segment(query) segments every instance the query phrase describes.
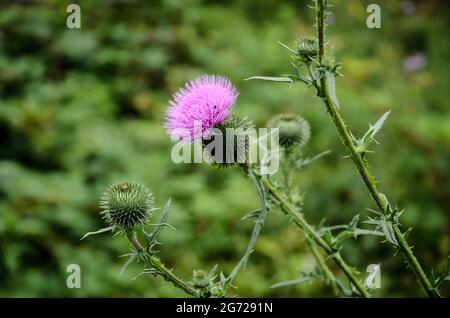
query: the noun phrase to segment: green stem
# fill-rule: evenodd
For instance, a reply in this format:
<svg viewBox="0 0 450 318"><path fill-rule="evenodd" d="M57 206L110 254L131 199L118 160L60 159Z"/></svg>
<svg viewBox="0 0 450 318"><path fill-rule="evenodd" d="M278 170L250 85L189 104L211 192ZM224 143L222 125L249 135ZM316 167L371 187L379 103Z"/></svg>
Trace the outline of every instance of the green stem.
<svg viewBox="0 0 450 318"><path fill-rule="evenodd" d="M153 268L157 269L160 273L164 273L161 276L167 281L172 283L175 286L185 291L186 293L195 297L199 297L200 296L197 290L188 283L183 280L175 275L172 271L165 267L163 263L156 257L152 255L149 259L149 265Z"/></svg>
<svg viewBox="0 0 450 318"><path fill-rule="evenodd" d="M325 252L340 268L363 297L368 298L370 295L361 283L355 276L351 267L344 261L339 252L331 247L315 230L304 218L302 214L300 213L293 207L281 196L267 179L262 179L263 184L271 196L279 203L281 208L293 219L295 224L301 228L318 246L322 248Z"/></svg>
<svg viewBox="0 0 450 318"><path fill-rule="evenodd" d="M380 193L377 188L373 177L369 171L367 164L358 152L352 140L349 130L329 94L325 78L322 78L320 82L319 96L321 96L345 146L349 153L372 198L380 211L386 215L388 208ZM393 224L393 229L398 243L398 247L405 257L407 262L415 274L418 280L429 297L440 297L430 281L410 248L397 224ZM322 61L324 54L323 45L324 47L324 18L325 4L326 0L317 0L316 4L319 48L319 61Z"/></svg>
<svg viewBox="0 0 450 318"><path fill-rule="evenodd" d="M337 279L326 263L322 255L318 249L316 244L307 234L306 236L306 241L308 246L311 251L317 262L317 264L321 270L322 274L325 276L326 280L327 283L330 284L335 294L338 295L340 294L340 291L338 287L337 280Z"/></svg>
<svg viewBox="0 0 450 318"><path fill-rule="evenodd" d="M332 286L333 292L337 295L341 295L337 285L337 279L326 263L319 251L315 242L306 233L306 241L309 248L316 260L319 267L326 278L326 282ZM285 160L283 160L282 164L283 182L286 189L290 189L292 181L292 175L290 172L289 167L291 167L294 160L292 152L292 149L285 149L284 154L285 156Z"/></svg>
<svg viewBox="0 0 450 318"><path fill-rule="evenodd" d="M127 231L126 234L128 239L138 253L143 253L147 254L145 260L146 266L156 269L159 274L167 281L172 283L174 286L179 288L186 292L186 293L195 297L199 297L198 291L188 283L178 277L160 261L160 259L152 255L147 253L142 246L133 231Z"/></svg>
<svg viewBox="0 0 450 318"><path fill-rule="evenodd" d="M372 198L380 211L381 212L386 215L388 208L381 194L377 188L375 181L368 168L367 164L358 152L351 138L350 132L344 121L328 93L326 80L322 78L321 81L321 91L324 97L322 98L343 142L349 153ZM410 266L423 288L430 297L439 297L439 295L436 291L404 238L402 233L397 224L393 224L393 229L398 243L398 247L405 257L407 262Z"/></svg>
<svg viewBox="0 0 450 318"><path fill-rule="evenodd" d="M324 55L324 24L325 8L325 4L326 0L316 0L316 5L317 19L316 17L318 35L319 43L318 42L319 48L319 62L321 63L323 59Z"/></svg>

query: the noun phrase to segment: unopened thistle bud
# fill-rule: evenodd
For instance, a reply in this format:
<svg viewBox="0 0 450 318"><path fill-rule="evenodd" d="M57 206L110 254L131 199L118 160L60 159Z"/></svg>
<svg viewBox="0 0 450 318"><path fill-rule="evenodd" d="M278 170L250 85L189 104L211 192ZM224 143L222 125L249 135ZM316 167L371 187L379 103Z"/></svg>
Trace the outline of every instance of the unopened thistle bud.
<svg viewBox="0 0 450 318"><path fill-rule="evenodd" d="M147 188L140 184L132 182L122 182L108 188L101 199L100 206L103 210L101 214L106 222L111 226L116 226L126 231L133 229L135 225L146 223L151 215L154 208L153 203L153 195Z"/></svg>
<svg viewBox="0 0 450 318"><path fill-rule="evenodd" d="M201 289L203 289L210 286L210 279L209 274L202 270L194 270L193 275L191 280L193 287Z"/></svg>
<svg viewBox="0 0 450 318"><path fill-rule="evenodd" d="M302 39L297 41L297 51L299 56L302 61L310 61L311 58L314 58L318 56L319 49L318 42L317 40L313 39Z"/></svg>
<svg viewBox="0 0 450 318"><path fill-rule="evenodd" d="M288 114L280 114L275 116L268 121L268 126L272 128L279 128L279 144L283 147L287 149L293 146L304 146L308 141L310 137L310 126L306 120L302 117L298 115L294 114L286 113Z"/></svg>

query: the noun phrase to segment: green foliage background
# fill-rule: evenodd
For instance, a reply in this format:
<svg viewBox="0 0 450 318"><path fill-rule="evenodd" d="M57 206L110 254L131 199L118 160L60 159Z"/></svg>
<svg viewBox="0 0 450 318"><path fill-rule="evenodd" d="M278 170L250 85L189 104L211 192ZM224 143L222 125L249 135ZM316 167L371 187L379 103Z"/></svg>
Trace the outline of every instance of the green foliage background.
<svg viewBox="0 0 450 318"><path fill-rule="evenodd" d="M235 113L251 118L261 128L272 115L287 111L299 113L312 125L312 140L305 149L306 156L331 148L332 154L294 175L296 181L306 193L305 215L312 223L326 217L328 224L348 223L357 212L365 218L372 203L351 161L343 158L345 152L320 100L300 86L243 81L251 75L277 75L290 72L289 55L276 41L293 45L296 37L313 34L313 12L307 8L308 1L251 0L247 1L156 0L144 1L0 1L0 296L77 296L134 297L183 296L169 284L149 277L132 278L141 271L138 265L132 265L122 277L118 271L125 260L117 257L129 251L126 239L102 235L79 242L83 233L106 226L99 217L98 201L105 187L116 181L132 180L144 183L154 192L159 208L172 197L171 223L177 230L163 233L161 257L183 277L189 277L193 269L207 269L217 264L228 273L244 251L252 228L252 221L239 221L241 217L258 206L256 191L238 170L215 170L205 165L175 165L170 161L171 142L163 128L164 115L170 95L191 78L205 73L227 75L241 92ZM415 1L418 11L408 16L401 8L401 1L376 1L382 7L382 29L366 28L366 5L375 1L348 0L335 2L329 35L337 60L343 62L345 76L337 81L342 110L356 134L361 134L389 108L393 111L378 139L381 143L369 158L382 190L401 207L406 208L402 222L415 228L410 239L427 270L443 271L450 251L449 217L450 199L449 50L448 6L442 1ZM273 283L299 277L299 270L312 270L315 261L307 251L301 233L283 216L271 213L249 264L236 280L234 294L238 296L283 296L287 297L332 296L331 291L320 282L280 289L269 289ZM376 291L375 296L422 296L420 289L400 257L393 257L393 250L374 236L347 242L344 251L346 258L364 273L368 264L381 262L382 288ZM66 29L66 5L73 2L81 5L82 29ZM66 265L78 263L82 271L82 289L66 288ZM408 74L402 66L405 57L421 51L428 62L423 69Z"/></svg>

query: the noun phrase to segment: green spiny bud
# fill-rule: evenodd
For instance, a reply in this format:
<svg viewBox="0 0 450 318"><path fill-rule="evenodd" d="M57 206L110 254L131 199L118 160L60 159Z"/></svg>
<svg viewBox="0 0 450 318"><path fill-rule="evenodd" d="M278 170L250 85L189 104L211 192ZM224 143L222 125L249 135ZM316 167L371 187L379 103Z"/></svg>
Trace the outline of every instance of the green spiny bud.
<svg viewBox="0 0 450 318"><path fill-rule="evenodd" d="M210 286L210 276L205 271L201 270L194 270L193 275L191 280L192 284L195 288L203 289L209 286Z"/></svg>
<svg viewBox="0 0 450 318"><path fill-rule="evenodd" d="M318 42L317 40L313 39L301 39L297 41L297 51L299 56L302 61L310 61L311 58L314 58L318 56L319 49Z"/></svg>
<svg viewBox="0 0 450 318"><path fill-rule="evenodd" d="M222 139L221 147L222 145L221 153L216 153L216 148L212 149L213 143L217 138L213 133L209 139L207 138L203 138L203 148L208 151L205 152L207 161L218 167L226 167L238 164L243 164L248 155L249 145L249 136L245 134L247 130L253 128L253 124L247 118L239 119L235 117L231 117L230 119L215 127L221 133ZM208 148L211 148L211 153Z"/></svg>
<svg viewBox="0 0 450 318"><path fill-rule="evenodd" d="M151 215L154 208L153 205L153 195L147 188L140 184L132 182L122 182L108 188L101 199L100 206L103 210L101 214L107 223L112 226L116 226L125 230L129 230L133 229L135 225L146 223L148 219Z"/></svg>
<svg viewBox="0 0 450 318"><path fill-rule="evenodd" d="M268 126L272 128L279 128L279 144L285 148L289 148L295 145L300 146L304 146L308 141L310 137L310 127L307 121L302 117L295 114L286 113L288 114L280 114L275 116L268 121Z"/></svg>

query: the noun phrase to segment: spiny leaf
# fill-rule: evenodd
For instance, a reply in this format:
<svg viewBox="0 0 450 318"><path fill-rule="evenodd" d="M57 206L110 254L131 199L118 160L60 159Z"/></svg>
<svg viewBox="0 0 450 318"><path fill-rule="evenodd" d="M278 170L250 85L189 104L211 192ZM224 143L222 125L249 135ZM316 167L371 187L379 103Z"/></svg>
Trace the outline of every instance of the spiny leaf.
<svg viewBox="0 0 450 318"><path fill-rule="evenodd" d="M351 221L348 226L349 230L354 231L356 229L360 219L360 215L358 214L356 215L355 215Z"/></svg>
<svg viewBox="0 0 450 318"><path fill-rule="evenodd" d="M447 263L447 267L445 272L436 280L435 281L435 287L438 288L441 286L444 281L450 281L450 256L448 256Z"/></svg>
<svg viewBox="0 0 450 318"><path fill-rule="evenodd" d="M296 51L292 49L288 46L280 41L278 41L278 45L279 44L291 52L292 54L297 55L298 55Z"/></svg>
<svg viewBox="0 0 450 318"><path fill-rule="evenodd" d="M326 150L316 155L311 158L300 159L296 162L296 166L300 168L302 167L310 164L324 156L329 154L330 152L331 154L331 150Z"/></svg>
<svg viewBox="0 0 450 318"><path fill-rule="evenodd" d="M163 214L161 218L160 222L155 230L152 234L147 234L144 230L144 235L147 241L148 246L152 246L157 243L157 240L161 233L164 227L169 226L167 227L171 227L167 223L170 211L171 199L169 199L165 206Z"/></svg>
<svg viewBox="0 0 450 318"><path fill-rule="evenodd" d="M266 204L266 199L265 192L261 183L252 171L248 172L250 177L253 181L257 189L261 207L261 211L258 216L257 220L255 221L255 225L249 242L245 253L227 278L226 284L231 284L234 278L240 270L241 268L245 266L250 256L253 251L258 237L262 229L268 210Z"/></svg>
<svg viewBox="0 0 450 318"><path fill-rule="evenodd" d="M368 218L370 219L364 223L375 225L375 229L380 231L384 233L386 240L396 246L398 246L398 243L392 226L392 222L383 215L378 215L378 218L372 219L374 218Z"/></svg>
<svg viewBox="0 0 450 318"><path fill-rule="evenodd" d="M294 82L291 78L286 76L280 77L274 77L258 76L254 76L246 79L244 80L261 80L279 82L287 82L291 84Z"/></svg>
<svg viewBox="0 0 450 318"><path fill-rule="evenodd" d="M257 209L247 214L241 218L241 220L245 220L251 218L257 218L261 212L261 209Z"/></svg>
<svg viewBox="0 0 450 318"><path fill-rule="evenodd" d="M113 232L115 228L115 226L109 226L111 227L104 228L97 231L89 232L84 235L80 240L82 240L89 236L94 235L100 234L108 231L112 231Z"/></svg>
<svg viewBox="0 0 450 318"><path fill-rule="evenodd" d="M371 124L369 130L370 132L371 130L370 137L373 139L374 136L380 131L383 126L384 123L388 117L391 112L392 111L388 111L384 113L380 118L373 126Z"/></svg>
<svg viewBox="0 0 450 318"><path fill-rule="evenodd" d="M123 275L123 274L128 266L133 262L138 255L138 253L132 253L131 255L130 253L128 260L125 262L120 271L120 276Z"/></svg>
<svg viewBox="0 0 450 318"><path fill-rule="evenodd" d="M305 283L314 279L315 278L310 276L306 276L298 279L287 281L285 281L272 285L271 288L277 288L290 286L297 285Z"/></svg>
<svg viewBox="0 0 450 318"><path fill-rule="evenodd" d="M327 71L325 73L327 84L328 93L332 101L336 106L339 110L340 107L340 104L336 94L335 74L333 72Z"/></svg>

